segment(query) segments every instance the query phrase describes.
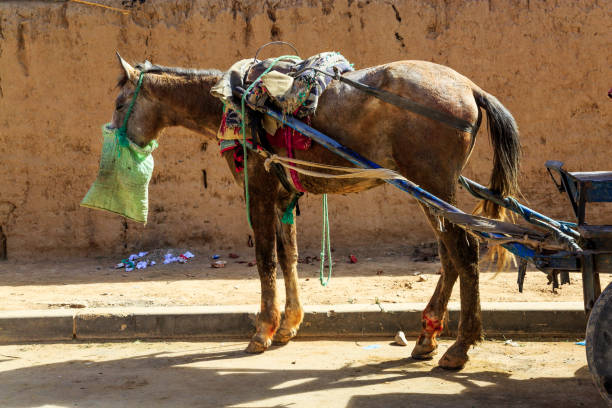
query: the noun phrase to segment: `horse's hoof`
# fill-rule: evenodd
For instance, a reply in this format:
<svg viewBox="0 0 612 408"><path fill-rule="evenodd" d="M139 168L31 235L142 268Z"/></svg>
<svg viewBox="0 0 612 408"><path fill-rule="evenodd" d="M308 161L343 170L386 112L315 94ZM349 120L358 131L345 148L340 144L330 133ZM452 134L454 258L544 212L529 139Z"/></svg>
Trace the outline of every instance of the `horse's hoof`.
<svg viewBox="0 0 612 408"><path fill-rule="evenodd" d="M420 360L429 360L433 358L437 353L437 346L429 345L424 345L416 344L412 351L411 356L413 359Z"/></svg>
<svg viewBox="0 0 612 408"><path fill-rule="evenodd" d="M434 337L430 338L427 337L423 334L421 334L418 339L412 351L411 356L413 359L422 360L426 360L430 359L437 354L437 349L438 345Z"/></svg>
<svg viewBox="0 0 612 408"><path fill-rule="evenodd" d="M446 369L453 370L458 370L463 368L469 359L466 351L461 350L461 348L453 345L447 351L440 359L438 363L439 367Z"/></svg>
<svg viewBox="0 0 612 408"><path fill-rule="evenodd" d="M259 354L264 352L270 345L271 341L269 339L265 344L259 341L255 340L251 340L249 344L245 350L246 353L253 354Z"/></svg>
<svg viewBox="0 0 612 408"><path fill-rule="evenodd" d="M291 339L295 337L297 333L297 329L287 329L281 328L276 332L274 336L273 341L274 344L283 345L288 343Z"/></svg>

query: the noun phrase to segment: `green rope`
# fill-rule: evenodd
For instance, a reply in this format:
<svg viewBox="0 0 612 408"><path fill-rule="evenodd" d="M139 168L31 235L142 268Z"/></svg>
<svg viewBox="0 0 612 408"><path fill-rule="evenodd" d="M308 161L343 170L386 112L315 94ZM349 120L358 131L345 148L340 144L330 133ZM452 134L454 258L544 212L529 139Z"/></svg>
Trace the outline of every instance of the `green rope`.
<svg viewBox="0 0 612 408"><path fill-rule="evenodd" d="M287 56L281 56L274 59L271 64L246 90L243 94L241 100L241 114L242 118L241 125L241 130L243 138L242 144L243 148L244 164L244 179L245 197L247 220L250 228L252 229L252 226L250 214L250 200L248 184L247 148L246 140L245 121L246 123L245 112L245 99L254 86L258 83L263 76L268 73L279 60L284 59L301 59L297 56L285 55Z"/></svg>
<svg viewBox="0 0 612 408"><path fill-rule="evenodd" d="M331 278L332 274L332 264L333 266L331 251L330 231L329 226L328 207L327 198L327 194L323 194L323 227L321 249L320 257L321 259L320 265L319 276L320 282L323 287L327 286ZM328 274L327 279L324 280L324 268L326 251L328 258L328 266L329 270Z"/></svg>
<svg viewBox="0 0 612 408"><path fill-rule="evenodd" d="M141 88L145 72L141 71L139 77L136 88L129 106L121 128L116 131L117 146L129 147L130 143L127 137L127 127L128 121ZM122 152L118 149L118 156L119 158Z"/></svg>
<svg viewBox="0 0 612 408"><path fill-rule="evenodd" d="M296 195L295 193L293 198L287 207L285 211L281 220L282 223L287 224L293 225L294 224L294 220L293 211L297 204L299 199L302 195L302 193L297 193Z"/></svg>

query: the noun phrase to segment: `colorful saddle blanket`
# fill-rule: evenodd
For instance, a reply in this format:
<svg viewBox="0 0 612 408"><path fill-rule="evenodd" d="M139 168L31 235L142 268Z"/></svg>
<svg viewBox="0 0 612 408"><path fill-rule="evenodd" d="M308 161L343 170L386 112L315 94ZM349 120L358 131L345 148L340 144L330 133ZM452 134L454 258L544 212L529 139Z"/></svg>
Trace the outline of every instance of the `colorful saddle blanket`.
<svg viewBox="0 0 612 408"><path fill-rule="evenodd" d="M334 69L341 74L353 70L352 65L339 52L324 52L302 61L297 57L287 57L279 60L271 59L255 62L251 59L238 61L229 69L210 92L225 103L225 110L222 123L218 133L218 139L242 139L240 132L242 123L241 106L240 102L231 92L238 87L245 89L254 83L246 98L251 106L262 107L268 100L283 113L292 115L302 119L313 115L316 111L319 98L331 81L332 77L316 71L312 68L334 75ZM273 119L266 116L263 125L269 135L275 135L277 130L281 125ZM244 126L247 133L249 126ZM251 138L248 133L246 137Z"/></svg>

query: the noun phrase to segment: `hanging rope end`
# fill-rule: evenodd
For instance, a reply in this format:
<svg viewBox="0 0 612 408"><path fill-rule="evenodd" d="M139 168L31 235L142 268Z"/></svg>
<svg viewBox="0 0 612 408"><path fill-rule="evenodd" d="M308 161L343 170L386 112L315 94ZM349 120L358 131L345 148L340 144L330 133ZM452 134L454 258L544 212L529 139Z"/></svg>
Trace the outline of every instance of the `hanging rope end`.
<svg viewBox="0 0 612 408"><path fill-rule="evenodd" d="M303 194L295 194L293 198L287 207L285 211L281 220L282 223L292 225L294 224L294 218L293 211L296 207L299 199L302 195Z"/></svg>

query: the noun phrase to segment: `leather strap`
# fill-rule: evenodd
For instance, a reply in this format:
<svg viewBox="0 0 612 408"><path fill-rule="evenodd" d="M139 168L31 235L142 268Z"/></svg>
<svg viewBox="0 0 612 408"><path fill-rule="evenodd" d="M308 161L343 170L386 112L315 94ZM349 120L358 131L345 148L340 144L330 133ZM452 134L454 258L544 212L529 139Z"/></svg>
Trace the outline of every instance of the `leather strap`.
<svg viewBox="0 0 612 408"><path fill-rule="evenodd" d="M475 134L479 130L468 121L456 117L430 108L417 103L405 97L352 80L337 74L335 78L364 92L374 96L384 101L400 108L405 109L426 117L440 122L461 131Z"/></svg>

